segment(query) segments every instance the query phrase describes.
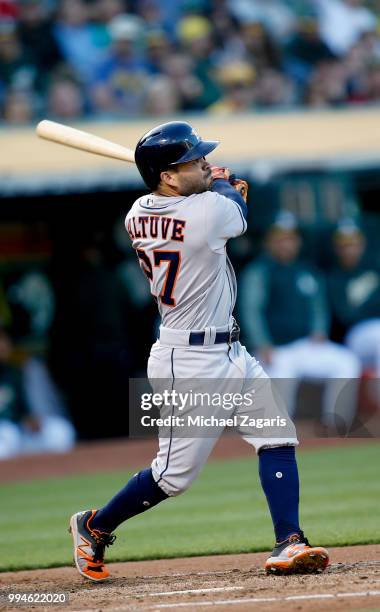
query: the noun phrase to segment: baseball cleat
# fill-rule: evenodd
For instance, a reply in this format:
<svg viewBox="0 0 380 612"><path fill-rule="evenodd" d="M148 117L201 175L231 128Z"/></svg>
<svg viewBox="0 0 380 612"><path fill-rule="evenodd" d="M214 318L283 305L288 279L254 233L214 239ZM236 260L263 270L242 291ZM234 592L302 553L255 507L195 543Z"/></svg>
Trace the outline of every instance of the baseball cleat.
<svg viewBox="0 0 380 612"><path fill-rule="evenodd" d="M108 578L110 574L104 564L104 553L105 547L113 544L116 538L114 535L91 528L91 520L95 515L98 510L90 510L77 513L72 516L70 520L69 532L72 534L74 543L74 560L79 573L86 578L96 582L102 581Z"/></svg>
<svg viewBox="0 0 380 612"><path fill-rule="evenodd" d="M265 566L267 574L281 575L296 574L306 574L319 573L325 570L329 562L329 553L324 547L314 547L310 546L308 540L302 534L294 534L290 536L284 541L276 544L273 550L271 557L266 561Z"/></svg>

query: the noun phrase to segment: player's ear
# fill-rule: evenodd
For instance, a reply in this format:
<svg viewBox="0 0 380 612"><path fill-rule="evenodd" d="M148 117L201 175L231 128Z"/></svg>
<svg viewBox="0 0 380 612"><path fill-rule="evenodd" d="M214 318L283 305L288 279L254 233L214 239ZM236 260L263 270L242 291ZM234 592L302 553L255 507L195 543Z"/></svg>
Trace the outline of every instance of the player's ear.
<svg viewBox="0 0 380 612"><path fill-rule="evenodd" d="M162 172L161 171L160 178L162 183L167 185L171 187L178 187L177 174L177 172L173 169L169 169Z"/></svg>

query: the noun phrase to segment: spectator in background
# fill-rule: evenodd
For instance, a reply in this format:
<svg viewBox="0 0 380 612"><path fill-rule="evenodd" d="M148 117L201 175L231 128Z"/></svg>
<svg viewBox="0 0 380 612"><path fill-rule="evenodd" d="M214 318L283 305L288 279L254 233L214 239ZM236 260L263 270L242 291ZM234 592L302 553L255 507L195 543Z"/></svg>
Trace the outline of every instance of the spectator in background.
<svg viewBox="0 0 380 612"><path fill-rule="evenodd" d="M160 13L162 20L162 27L164 31L168 33L170 40L175 40L176 36L176 28L177 24L185 11L188 0L178 0L174 3L173 0L158 0L159 7ZM138 5L139 0L137 0L136 4Z"/></svg>
<svg viewBox="0 0 380 612"><path fill-rule="evenodd" d="M115 17L126 12L127 7L125 0L95 0L90 6L91 13L94 20L98 24L107 24Z"/></svg>
<svg viewBox="0 0 380 612"><path fill-rule="evenodd" d="M4 459L15 455L36 452L63 452L71 449L75 442L75 430L68 419L64 405L50 376L43 362L33 357L26 358L22 366L17 366L12 363L13 344L10 336L6 329L0 325L0 459Z"/></svg>
<svg viewBox="0 0 380 612"><path fill-rule="evenodd" d="M133 116L141 114L145 101L145 89L148 83L148 68L140 49L143 33L143 23L137 16L124 14L116 17L109 23L109 32L112 43L103 62L97 68L89 93L95 112L108 115Z"/></svg>
<svg viewBox="0 0 380 612"><path fill-rule="evenodd" d="M145 101L144 110L147 115L152 116L171 116L180 111L180 95L173 82L167 77L163 75L156 75L150 78L148 85L145 91Z"/></svg>
<svg viewBox="0 0 380 612"><path fill-rule="evenodd" d="M52 81L48 91L47 106L47 112L50 117L58 119L74 120L83 116L85 102L83 96L82 91L77 83L69 77L65 78L62 77Z"/></svg>
<svg viewBox="0 0 380 612"><path fill-rule="evenodd" d="M203 95L204 87L200 79L194 73L194 63L192 59L184 53L175 53L166 59L163 68L164 74L168 76L178 92L180 97L180 106L181 110L186 111L196 110L199 105L198 101Z"/></svg>
<svg viewBox="0 0 380 612"><path fill-rule="evenodd" d="M278 108L291 106L294 102L296 95L293 83L291 81L287 76L280 72L272 69L266 69L257 80L255 88L255 98L256 106L263 109L268 108Z"/></svg>
<svg viewBox="0 0 380 612"><path fill-rule="evenodd" d="M58 3L42 0L22 0L17 4L11 0L0 2L0 105L2 117L7 123L20 124L43 115L47 106L64 106L63 112L52 111L56 117L137 117L152 112L144 101L151 74L168 76L168 93L178 91L179 102L174 94L173 107L181 111L199 111L221 107L225 113L228 107L269 109L301 105L319 108L380 101L380 38L373 12L366 7L369 3L362 0L198 0L64 0ZM225 67L238 62L247 62L255 72L254 104L249 104L247 88L234 84L231 103L231 82L227 79L225 86L217 77ZM163 81L155 80L152 86L155 91ZM158 99L164 97L162 88ZM70 70L70 77L62 76ZM163 106L169 107L168 98Z"/></svg>
<svg viewBox="0 0 380 612"><path fill-rule="evenodd" d="M363 33L360 39L360 44L364 51L365 55L367 58L367 63L380 63L380 51L379 24L378 22L376 29ZM378 9L380 10L380 3Z"/></svg>
<svg viewBox="0 0 380 612"><path fill-rule="evenodd" d="M369 56L365 45L359 42L351 48L344 61L347 84L348 98L349 103L361 103L369 101L371 96L370 89L370 68L372 61Z"/></svg>
<svg viewBox="0 0 380 612"><path fill-rule="evenodd" d="M217 65L221 66L232 61L239 61L243 59L246 51L245 44L242 38L241 27L239 23L230 12L225 1L214 2L208 15L209 19L213 26L213 35L216 48L214 54Z"/></svg>
<svg viewBox="0 0 380 612"><path fill-rule="evenodd" d="M255 71L249 63L241 61L234 61L220 67L217 73L218 81L221 85L225 93L222 98L208 108L209 112L221 114L230 114L242 112L246 112L253 108L254 100L254 91Z"/></svg>
<svg viewBox="0 0 380 612"><path fill-rule="evenodd" d="M231 12L240 22L258 22L262 23L276 40L284 42L288 39L294 29L295 21L295 15L289 6L281 0L228 0L228 5Z"/></svg>
<svg viewBox="0 0 380 612"><path fill-rule="evenodd" d="M9 21L14 21L18 18L19 12L19 8L18 3L14 0L0 0L0 20Z"/></svg>
<svg viewBox="0 0 380 612"><path fill-rule="evenodd" d="M54 27L54 35L61 53L67 63L71 68L77 79L84 84L89 83L92 79L104 57L109 40L105 29L89 21L90 13L90 6L82 0L63 0L59 4L58 19Z"/></svg>
<svg viewBox="0 0 380 612"><path fill-rule="evenodd" d="M32 121L34 114L34 108L32 102L31 96L23 92L11 91L5 96L3 111L3 116L8 125L17 125L28 124Z"/></svg>
<svg viewBox="0 0 380 612"><path fill-rule="evenodd" d="M57 44L53 31L53 23L50 14L46 8L46 2L43 0L22 0L19 4L18 35L25 52L35 57L40 79L45 80L46 76L60 64L65 60Z"/></svg>
<svg viewBox="0 0 380 612"><path fill-rule="evenodd" d="M380 102L380 62L376 65L372 66L369 72L369 99L375 102Z"/></svg>
<svg viewBox="0 0 380 612"><path fill-rule="evenodd" d="M42 268L32 266L28 268L21 268L14 278L9 279L6 294L6 298L10 309L12 326L12 331L17 338L30 338L37 342L46 336L50 329L53 320L55 309L55 299L53 289L47 272Z"/></svg>
<svg viewBox="0 0 380 612"><path fill-rule="evenodd" d="M318 21L315 15L309 14L298 18L296 30L284 48L286 73L291 77L302 87L309 81L312 72L318 64L335 57L327 45L322 39L320 35Z"/></svg>
<svg viewBox="0 0 380 612"><path fill-rule="evenodd" d="M320 63L316 68L312 75L305 94L305 101L308 106L317 108L342 106L348 98L348 86L346 76L345 66L342 62L335 60L331 60Z"/></svg>
<svg viewBox="0 0 380 612"><path fill-rule="evenodd" d="M204 110L219 99L221 97L222 91L216 79L215 72L215 62L211 56L214 50L212 34L212 25L207 18L200 16L186 16L178 24L177 32L178 38L184 49L189 55L193 62L193 73L195 77L201 85L201 91L197 98L193 98L194 110Z"/></svg>
<svg viewBox="0 0 380 612"><path fill-rule="evenodd" d="M279 46L274 40L264 25L257 21L249 21L241 24L241 36L245 49L245 57L255 68L260 76L265 70L270 69L281 70L282 66L282 54Z"/></svg>
<svg viewBox="0 0 380 612"><path fill-rule="evenodd" d="M380 378L380 270L365 260L366 240L360 228L351 220L344 220L338 227L334 237L334 244L337 261L337 266L329 273L328 282L329 295L336 326L341 337L345 337L345 343L357 356L360 360L363 368L370 368L376 371L376 375Z"/></svg>
<svg viewBox="0 0 380 612"><path fill-rule="evenodd" d="M174 49L163 30L155 29L146 34L146 50L145 59L148 71L152 74L162 74L165 70L166 63L168 62L174 53Z"/></svg>
<svg viewBox="0 0 380 612"><path fill-rule="evenodd" d="M296 394L299 380L305 378L322 380L326 383L322 411L322 421L325 426L334 429L342 424L348 431L354 419L356 408L356 384L347 386L347 382L360 376L360 365L356 357L348 349L328 340L329 317L322 280L314 268L299 259L301 241L293 216L288 213L281 213L269 230L265 242L265 253L246 267L241 276L240 301L240 316L249 352L253 351L264 363L269 376L273 379L284 379L279 386L290 414L295 410ZM337 401L346 388L343 401Z"/></svg>
<svg viewBox="0 0 380 612"><path fill-rule="evenodd" d="M18 34L15 22L9 21L0 22L0 86L2 85L10 91L21 91L33 96L33 92L36 88L38 73L38 67L35 55L29 51L24 49Z"/></svg>
<svg viewBox="0 0 380 612"><path fill-rule="evenodd" d="M318 13L321 37L334 55L343 57L359 39L363 33L375 30L376 26L376 17L369 9L365 7L363 0L313 0Z"/></svg>
<svg viewBox="0 0 380 612"><path fill-rule="evenodd" d="M163 16L161 10L160 2L158 2L155 0L139 0L136 6L136 12L138 16L144 24L144 30L148 33L150 30L163 29L165 28Z"/></svg>

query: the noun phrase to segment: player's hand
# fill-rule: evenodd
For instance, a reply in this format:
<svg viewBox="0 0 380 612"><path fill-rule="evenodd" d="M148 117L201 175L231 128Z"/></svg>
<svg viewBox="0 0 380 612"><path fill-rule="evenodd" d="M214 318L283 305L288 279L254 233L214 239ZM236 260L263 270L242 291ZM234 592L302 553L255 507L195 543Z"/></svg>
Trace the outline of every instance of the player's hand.
<svg viewBox="0 0 380 612"><path fill-rule="evenodd" d="M231 172L229 168L225 167L211 166L211 170L212 180L222 179L225 180L229 181L230 180Z"/></svg>
<svg viewBox="0 0 380 612"><path fill-rule="evenodd" d="M211 166L212 181L213 180L221 179L229 181L232 186L240 193L243 198L245 202L247 202L248 184L245 180L237 178L233 173L232 175L229 168L225 167Z"/></svg>
<svg viewBox="0 0 380 612"><path fill-rule="evenodd" d="M231 175L229 183L240 193L243 198L245 202L247 202L248 188L248 184L246 180L236 178L232 175Z"/></svg>

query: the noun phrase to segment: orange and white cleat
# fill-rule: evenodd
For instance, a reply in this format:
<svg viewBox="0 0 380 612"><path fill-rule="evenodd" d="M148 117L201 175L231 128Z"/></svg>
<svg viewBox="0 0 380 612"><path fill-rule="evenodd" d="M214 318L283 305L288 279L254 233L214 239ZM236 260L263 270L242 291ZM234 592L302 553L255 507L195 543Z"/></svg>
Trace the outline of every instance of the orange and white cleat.
<svg viewBox="0 0 380 612"><path fill-rule="evenodd" d="M69 531L72 534L74 543L74 560L79 573L86 578L96 582L106 580L110 575L104 564L104 553L105 547L112 545L116 538L114 535L91 528L91 521L97 511L95 510L90 510L77 513L71 517Z"/></svg>
<svg viewBox="0 0 380 612"><path fill-rule="evenodd" d="M284 541L276 544L271 555L265 564L265 569L268 574L280 575L321 573L325 570L329 563L329 553L324 547L312 547L301 531L301 534L294 534L290 536Z"/></svg>

